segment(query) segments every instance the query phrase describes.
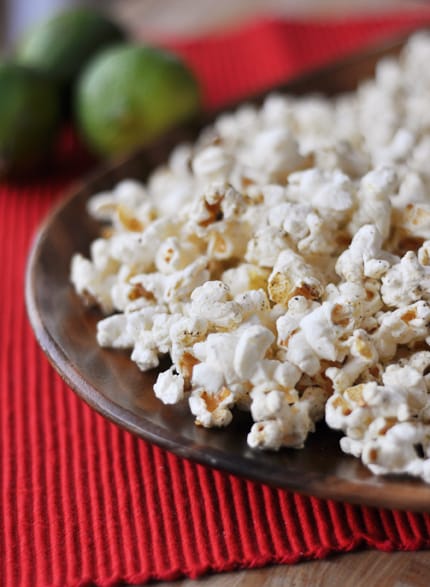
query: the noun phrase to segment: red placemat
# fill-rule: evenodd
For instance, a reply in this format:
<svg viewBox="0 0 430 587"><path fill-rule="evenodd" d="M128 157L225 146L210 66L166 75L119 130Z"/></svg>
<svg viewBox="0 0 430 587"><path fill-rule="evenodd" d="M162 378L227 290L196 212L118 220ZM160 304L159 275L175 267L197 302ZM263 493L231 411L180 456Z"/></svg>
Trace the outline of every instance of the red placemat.
<svg viewBox="0 0 430 587"><path fill-rule="evenodd" d="M368 546L384 550L411 550L430 547L430 516L354 506L302 496L244 480L182 460L139 439L109 423L79 400L53 371L36 343L26 318L23 297L25 263L30 243L38 224L72 179L77 178L90 163L74 143L67 140L56 156L50 176L19 185L3 184L0 189L0 263L2 280L0 306L0 486L0 582L6 587L74 587L87 585L110 586L122 581L134 583L185 576L196 577L208 571L223 571L241 567L257 567L272 563L293 563L306 558L321 558L333 553ZM268 86L302 70L359 47L369 41L430 22L429 9L406 14L357 20L317 23L261 21L223 35L173 44L195 69L202 82L208 107Z"/></svg>

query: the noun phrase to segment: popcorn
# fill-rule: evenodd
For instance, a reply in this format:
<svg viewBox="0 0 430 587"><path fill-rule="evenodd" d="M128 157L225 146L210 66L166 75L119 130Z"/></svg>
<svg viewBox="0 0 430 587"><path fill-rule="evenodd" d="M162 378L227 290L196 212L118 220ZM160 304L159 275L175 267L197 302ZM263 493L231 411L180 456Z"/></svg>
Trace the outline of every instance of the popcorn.
<svg viewBox="0 0 430 587"><path fill-rule="evenodd" d="M414 354L409 361L400 365L391 364L386 369L382 377L383 386L373 382L353 386L340 393L334 394L326 403L326 419L330 426L344 430L347 435L341 441L342 449L361 458L374 472L381 473L391 472L402 473L406 472L415 475L425 475L424 479L429 480L428 465L424 457L428 456L428 426L419 420L420 415L427 405L428 387L422 373L429 360L428 352ZM420 446L424 456L417 454L416 446Z"/></svg>
<svg viewBox="0 0 430 587"><path fill-rule="evenodd" d="M233 402L232 394L228 388L223 387L219 393L212 394L205 390L198 388L192 391L189 400L189 404L191 412L196 418L195 420L196 424L206 427L221 427L226 426L232 421L232 414L230 408Z"/></svg>
<svg viewBox="0 0 430 587"><path fill-rule="evenodd" d="M302 155L300 155L297 142L290 129L279 127L261 130L255 137L251 144L251 146L244 156L248 165L265 174L267 183L285 181L290 173L304 166L305 161Z"/></svg>
<svg viewBox="0 0 430 587"><path fill-rule="evenodd" d="M192 144L176 146L166 163L153 171L145 184L128 179L89 200L88 213L105 226L90 246L88 258L78 252L71 261L71 280L78 295L86 302L98 305L105 316L98 322L96 335L99 346L129 350L131 358L142 371L159 367L161 357L169 356L173 366L159 373L153 391L165 405L186 401L197 426L222 427L229 425L237 408L248 411L252 420L247 438L249 446L256 449L301 448L319 420L343 432L340 449L360 459L374 474L407 473L430 482L430 217L430 114L429 33L412 36L400 59L386 58L377 65L375 79L362 83L356 92L332 98L270 95L260 109L250 104L222 115Z"/></svg>
<svg viewBox="0 0 430 587"><path fill-rule="evenodd" d="M223 328L229 328L240 323L242 319L240 307L236 302L231 299L231 295L228 287L222 281L209 281L197 288L192 292L191 297L190 314L195 317L205 319L215 326Z"/></svg>
<svg viewBox="0 0 430 587"><path fill-rule="evenodd" d="M175 369L173 366L169 369L159 374L154 385L154 392L157 398L158 398L166 404L175 404L182 400L184 396L184 377L179 373L175 373Z"/></svg>
<svg viewBox="0 0 430 587"><path fill-rule="evenodd" d="M396 211L396 225L401 227L406 232L414 237L420 237L424 239L430 239L430 205L427 203L416 202L418 203L410 202L403 209Z"/></svg>
<svg viewBox="0 0 430 587"><path fill-rule="evenodd" d="M196 259L202 252L194 242L181 241L175 236L170 237L166 238L160 246L155 256L155 265L157 270L164 274L170 274L175 271L183 269Z"/></svg>
<svg viewBox="0 0 430 587"><path fill-rule="evenodd" d="M336 264L336 271L339 276L347 281L362 281L364 277L377 278L382 276L396 259L396 257L382 250L382 236L375 225L365 225L359 229L353 238L350 247L343 252L339 257Z"/></svg>
<svg viewBox="0 0 430 587"><path fill-rule="evenodd" d="M257 265L250 263L241 263L239 266L228 269L221 274L221 279L229 288L233 296L236 295L249 292L261 288L265 288L267 284L267 279L270 272L268 269L262 268Z"/></svg>
<svg viewBox="0 0 430 587"><path fill-rule="evenodd" d="M98 322L97 327L97 341L101 347L126 348L132 348L139 338L140 334L145 331L151 330L154 322L160 315L165 316L165 308L161 306L151 306L135 312L120 314L116 314L109 316Z"/></svg>
<svg viewBox="0 0 430 587"><path fill-rule="evenodd" d="M192 161L192 169L197 178L205 181L218 180L227 180L231 167L231 160L226 151L222 147L213 145L215 146L208 146L197 154Z"/></svg>
<svg viewBox="0 0 430 587"><path fill-rule="evenodd" d="M242 380L246 380L250 379L255 371L256 367L265 356L267 351L275 339L274 334L268 329L257 324L251 325L245 329L239 338L235 351L233 362L234 368L238 376Z"/></svg>
<svg viewBox="0 0 430 587"><path fill-rule="evenodd" d="M259 266L269 268L273 267L279 254L287 247L288 243L282 231L279 229L272 227L263 227L265 228L258 229L248 243L245 259L248 263L253 263Z"/></svg>
<svg viewBox="0 0 430 587"><path fill-rule="evenodd" d="M308 403L300 401L290 404L289 399L283 392L272 391L265 395L264 400L258 401L258 395L251 392L252 401L251 410L255 422L252 426L247 438L248 444L253 448L278 450L283 446L302 448L309 433L314 430L314 424L310 417ZM264 409L258 403L265 403ZM260 415L264 417L260 421Z"/></svg>
<svg viewBox="0 0 430 587"><path fill-rule="evenodd" d="M301 295L309 299L318 299L322 296L323 290L323 284L316 269L305 262L301 256L286 248L279 253L268 281L268 291L270 299L276 303L280 303L287 305L290 299L295 296Z"/></svg>
<svg viewBox="0 0 430 587"><path fill-rule="evenodd" d="M113 307L111 295L111 288L115 281L115 273L108 270L103 271L99 271L91 261L85 258L81 254L77 254L72 258L71 269L71 279L77 292L86 302L90 304L94 303L99 305L103 312L107 314L113 311Z"/></svg>
<svg viewBox="0 0 430 587"><path fill-rule="evenodd" d="M416 255L413 251L408 251L400 260L400 261L391 267L382 278L381 293L383 301L387 306L402 307L410 304L421 299L429 300L430 296L430 269L420 264Z"/></svg>
<svg viewBox="0 0 430 587"><path fill-rule="evenodd" d="M352 183L348 176L338 170L332 172L320 170L317 168L307 170L293 173L288 177L287 197L294 201L299 202L302 200L308 202L319 211L329 210L336 213L342 219L351 209L354 203L354 191Z"/></svg>
<svg viewBox="0 0 430 587"><path fill-rule="evenodd" d="M398 182L397 177L393 168L388 166L381 166L369 172L361 178L358 194L360 205L354 215L349 227L352 236L363 226L373 222L384 241L389 235L391 220L391 206L390 197L396 190Z"/></svg>
<svg viewBox="0 0 430 587"><path fill-rule="evenodd" d="M311 376L315 375L320 369L320 362L317 354L307 340L300 327L302 319L311 311L319 307L319 304L308 299L302 296L296 296L291 299L288 305L288 311L277 319L276 323L277 333L277 343L281 349L286 349L286 354L285 358L303 372Z"/></svg>
<svg viewBox="0 0 430 587"><path fill-rule="evenodd" d="M428 328L430 320L430 306L427 302L419 301L418 302L391 312L387 312L378 316L379 328L371 335L374 341L380 358L386 361L391 360L396 354L398 345L409 345L421 341L425 341L429 335Z"/></svg>

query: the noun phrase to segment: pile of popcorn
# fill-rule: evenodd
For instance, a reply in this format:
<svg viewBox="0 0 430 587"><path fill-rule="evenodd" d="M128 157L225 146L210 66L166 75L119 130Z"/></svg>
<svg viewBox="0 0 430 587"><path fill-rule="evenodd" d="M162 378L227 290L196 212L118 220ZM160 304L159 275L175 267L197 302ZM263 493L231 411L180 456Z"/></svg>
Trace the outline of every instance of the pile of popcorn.
<svg viewBox="0 0 430 587"><path fill-rule="evenodd" d="M97 339L100 346L131 350L131 359L144 371L158 367L161 356L170 355L173 366L159 374L153 391L166 405L186 400L198 426L227 427L236 409L249 411L253 421L247 439L252 448L302 447L317 421L324 419L329 427L343 431L342 450L357 457L375 473L409 473L430 482L430 70L430 35L419 33L410 39L399 58L384 58L378 63L374 79L363 83L356 92L331 98L315 95L300 97L270 95L261 107L245 104L235 112L223 114L191 145L179 145L165 164L154 171L145 185L125 179L111 191L95 195L88 203L89 213L103 224L100 235L91 245L89 259L77 253L72 259L71 280L84 301L97 304L107 316L98 323Z"/></svg>

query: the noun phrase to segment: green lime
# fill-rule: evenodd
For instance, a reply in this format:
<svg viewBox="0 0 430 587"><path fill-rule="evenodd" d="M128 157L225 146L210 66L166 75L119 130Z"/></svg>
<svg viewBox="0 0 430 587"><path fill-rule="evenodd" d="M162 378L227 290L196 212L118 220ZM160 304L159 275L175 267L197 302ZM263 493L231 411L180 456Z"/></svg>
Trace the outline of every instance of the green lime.
<svg viewBox="0 0 430 587"><path fill-rule="evenodd" d="M78 82L75 108L77 121L84 137L94 150L103 155L114 155L127 152L140 145L147 143L171 127L192 117L199 110L200 96L197 81L187 66L171 53L156 48L126 44L122 44L109 48L94 57L85 69Z"/></svg>
<svg viewBox="0 0 430 587"><path fill-rule="evenodd" d="M58 131L61 117L60 94L57 86L43 74L21 65L10 63L0 64L0 175L24 173L35 168L45 158L51 147Z"/></svg>
<svg viewBox="0 0 430 587"><path fill-rule="evenodd" d="M68 85L72 83L83 66L92 55L106 45L123 40L125 36L121 28L107 17L94 10L83 7L62 12L39 24L29 31L18 47L16 58L19 62L41 70L63 84Z"/></svg>

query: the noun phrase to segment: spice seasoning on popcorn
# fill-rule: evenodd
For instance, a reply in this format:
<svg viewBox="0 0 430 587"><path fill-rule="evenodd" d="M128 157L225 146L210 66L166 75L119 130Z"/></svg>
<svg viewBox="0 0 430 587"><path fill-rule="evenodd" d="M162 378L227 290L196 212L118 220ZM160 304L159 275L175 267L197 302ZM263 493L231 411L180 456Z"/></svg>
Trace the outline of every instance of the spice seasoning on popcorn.
<svg viewBox="0 0 430 587"><path fill-rule="evenodd" d="M126 179L109 192L93 196L87 209L94 218L111 224L109 234L94 241L88 259L77 253L72 260L71 279L78 294L99 306L107 316L98 323L97 338L99 345L130 350L132 359L142 371L158 367L160 356L170 355L173 366L159 374L153 391L166 405L186 400L198 426L221 427L231 423L235 407L249 411L254 421L247 437L250 447L277 450L283 447L302 447L318 419L343 432L342 450L359 458L375 473L409 473L430 482L430 120L430 71L430 35L421 33L411 38L399 59L385 58L377 66L375 78L362 84L356 92L334 98L269 96L260 109L249 105L219 117L194 145L177 146L166 165L155 170L145 185Z"/></svg>

